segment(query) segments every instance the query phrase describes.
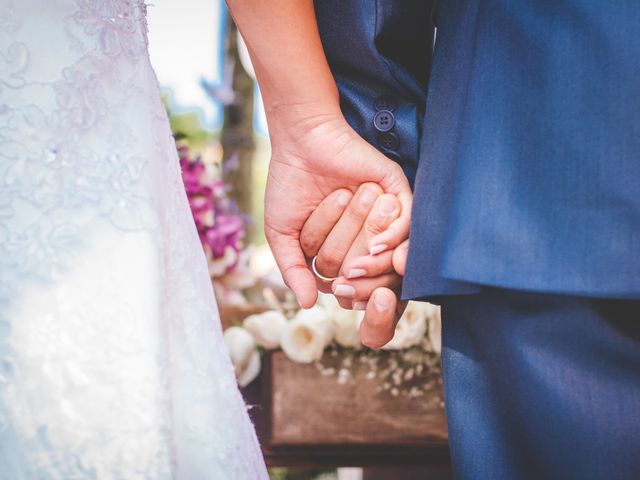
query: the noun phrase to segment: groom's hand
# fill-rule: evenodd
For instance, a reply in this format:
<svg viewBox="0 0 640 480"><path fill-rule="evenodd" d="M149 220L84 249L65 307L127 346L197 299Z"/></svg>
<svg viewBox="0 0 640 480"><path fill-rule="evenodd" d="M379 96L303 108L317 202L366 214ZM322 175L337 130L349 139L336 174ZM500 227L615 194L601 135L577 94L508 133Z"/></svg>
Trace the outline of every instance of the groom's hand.
<svg viewBox="0 0 640 480"><path fill-rule="evenodd" d="M293 119L289 113L286 118L278 118L274 125L270 125L273 150L267 185L265 209L265 232L286 284L292 289L302 307L311 308L317 299L317 291L315 279L309 268L300 243L300 235L305 222L326 197L336 190L342 189L347 197L335 196L336 205L345 208L352 195L364 195L363 202L373 204L380 191L373 191L373 201L367 200L366 191L359 190L360 186L369 182L379 185L382 191L396 195L402 207L400 215L387 230L371 240L369 248L378 246L377 252L393 250L408 234L412 194L409 184L400 167L371 146L354 132L341 115L309 115ZM387 314L392 316L394 307L389 306ZM287 112L301 109L288 106Z"/></svg>

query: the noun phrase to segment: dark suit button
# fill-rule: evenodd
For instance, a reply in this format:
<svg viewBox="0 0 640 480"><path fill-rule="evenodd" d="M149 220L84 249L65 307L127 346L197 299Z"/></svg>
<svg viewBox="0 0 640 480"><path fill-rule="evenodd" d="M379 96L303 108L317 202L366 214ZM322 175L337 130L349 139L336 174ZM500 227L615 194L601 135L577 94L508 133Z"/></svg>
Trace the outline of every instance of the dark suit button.
<svg viewBox="0 0 640 480"><path fill-rule="evenodd" d="M385 110L381 110L376 113L373 120L374 126L378 131L383 132L387 132L393 128L395 124L395 118L392 112Z"/></svg>
<svg viewBox="0 0 640 480"><path fill-rule="evenodd" d="M389 132L379 134L377 140L380 147L385 150L397 150L399 146L400 142L398 137L395 133Z"/></svg>
<svg viewBox="0 0 640 480"><path fill-rule="evenodd" d="M385 110L391 112L395 110L397 106L397 102L391 97L387 95L383 95L375 99L374 106L377 111Z"/></svg>

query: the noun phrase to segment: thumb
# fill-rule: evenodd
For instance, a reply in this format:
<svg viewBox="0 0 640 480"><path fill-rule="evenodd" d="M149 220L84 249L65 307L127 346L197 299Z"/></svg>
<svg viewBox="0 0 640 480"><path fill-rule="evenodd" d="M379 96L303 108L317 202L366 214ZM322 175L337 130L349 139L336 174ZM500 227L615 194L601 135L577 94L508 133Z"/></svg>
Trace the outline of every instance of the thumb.
<svg viewBox="0 0 640 480"><path fill-rule="evenodd" d="M410 185L400 166L367 142L350 128L349 133L349 140L344 148L340 150L331 163L331 167L336 177L349 179L358 184L369 182L377 183L388 193L395 194L402 203L412 198Z"/></svg>
<svg viewBox="0 0 640 480"><path fill-rule="evenodd" d="M349 146L340 152L340 156L335 163L334 168L339 176L351 179L357 183L371 182L378 183L386 193L395 195L401 204L401 212L399 217L390 224L386 230L373 238L369 242L369 250L384 245L384 250L377 250L378 253L387 249L395 248L400 243L397 239L407 238L409 232L413 195L409 182L400 166L358 136Z"/></svg>
<svg viewBox="0 0 640 480"><path fill-rule="evenodd" d="M397 321L399 317L398 312L398 307L399 303L395 293L389 289L382 287L375 290L368 301L365 316L360 327L360 338L363 345L373 349L378 349L384 346L393 338Z"/></svg>
<svg viewBox="0 0 640 480"><path fill-rule="evenodd" d="M315 278L308 267L298 239L290 236L271 231L267 235L267 239L285 283L293 292L302 308L310 308L316 303L318 295Z"/></svg>

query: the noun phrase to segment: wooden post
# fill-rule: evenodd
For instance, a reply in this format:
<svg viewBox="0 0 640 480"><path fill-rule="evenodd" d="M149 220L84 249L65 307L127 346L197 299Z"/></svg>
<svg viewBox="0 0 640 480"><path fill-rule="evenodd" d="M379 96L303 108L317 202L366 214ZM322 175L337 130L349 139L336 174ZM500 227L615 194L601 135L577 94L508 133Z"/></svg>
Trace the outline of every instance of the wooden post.
<svg viewBox="0 0 640 480"><path fill-rule="evenodd" d="M234 168L226 168L224 178L233 188L232 196L236 199L241 213L251 215L253 182L252 175L252 164L255 148L253 133L254 82L244 69L241 63L238 50L237 33L237 27L227 11L225 39L225 68L231 68L233 72L223 72L230 77L233 94L233 101L224 105L224 120L221 133L221 142L223 150L223 165L231 160L235 163ZM248 227L247 238L251 238L251 226Z"/></svg>

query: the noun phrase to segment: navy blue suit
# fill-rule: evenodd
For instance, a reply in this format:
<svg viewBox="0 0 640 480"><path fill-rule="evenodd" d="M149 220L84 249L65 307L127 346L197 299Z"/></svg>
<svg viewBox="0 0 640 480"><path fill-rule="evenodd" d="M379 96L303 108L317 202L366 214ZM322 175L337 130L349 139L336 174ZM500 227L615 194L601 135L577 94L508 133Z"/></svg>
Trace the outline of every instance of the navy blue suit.
<svg viewBox="0 0 640 480"><path fill-rule="evenodd" d="M401 164L415 188L409 257L402 296L438 301L443 304L444 340L443 363L454 468L460 478L640 478L640 323L640 161L640 4L635 0L604 2L593 0L395 0L316 0L316 13L325 51L340 90L343 112L350 123L364 138ZM438 32L433 50L434 26Z"/></svg>

